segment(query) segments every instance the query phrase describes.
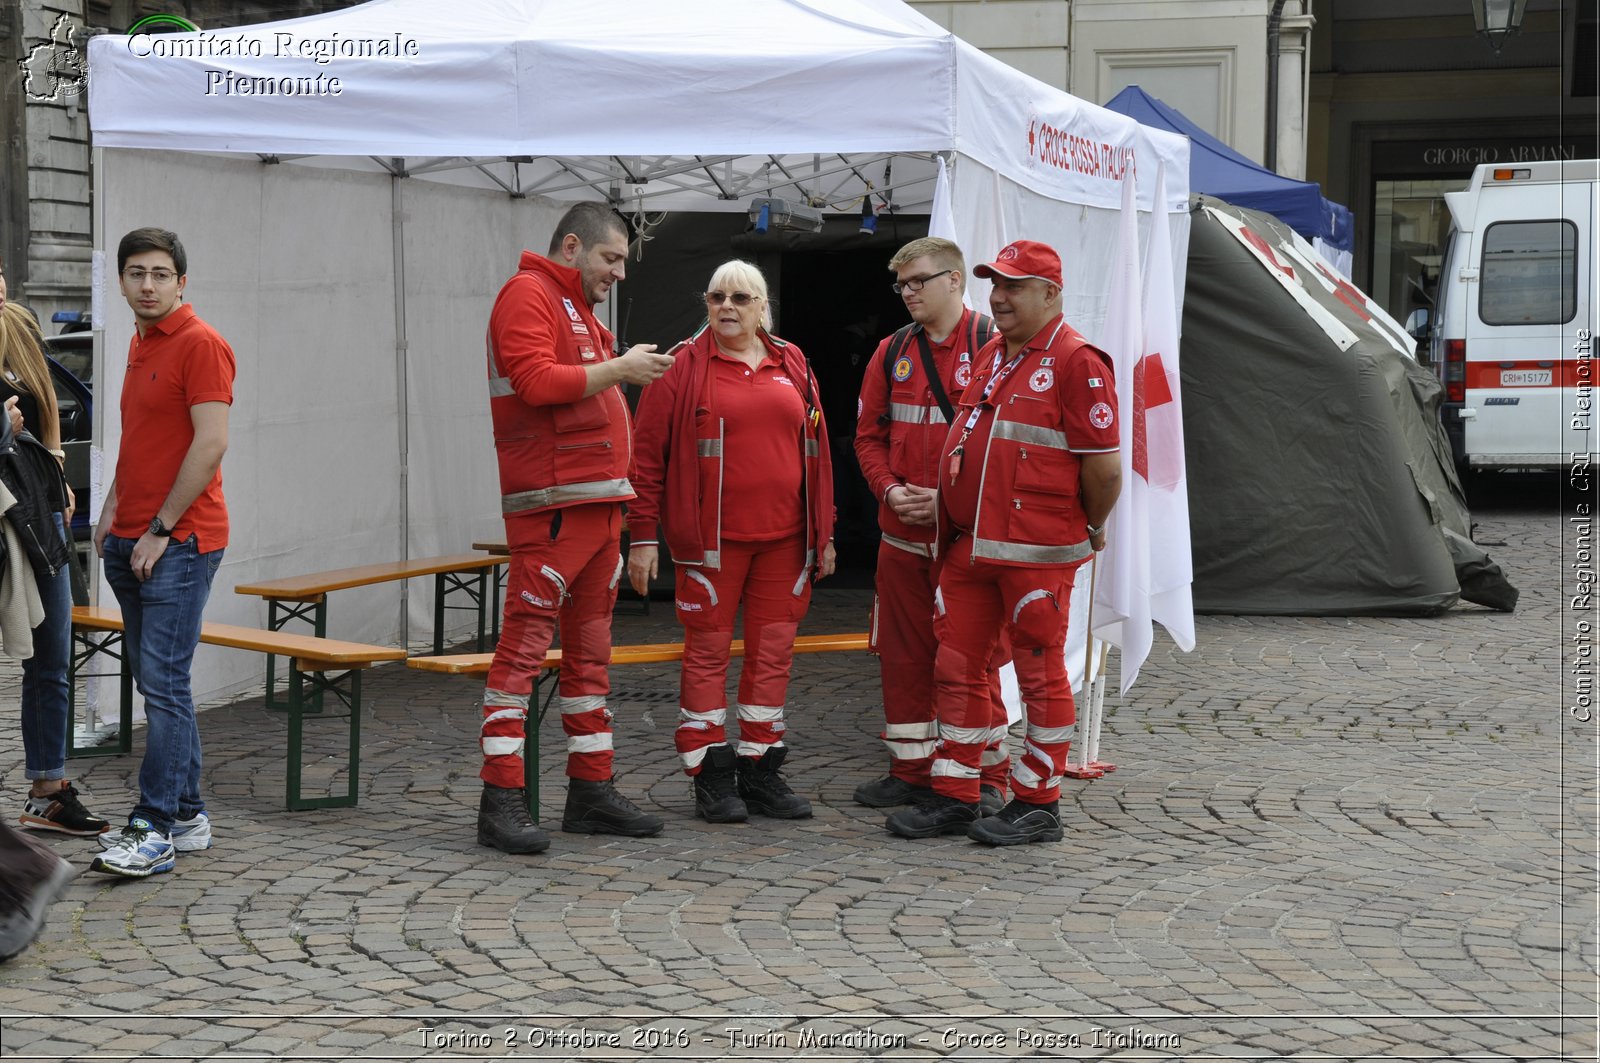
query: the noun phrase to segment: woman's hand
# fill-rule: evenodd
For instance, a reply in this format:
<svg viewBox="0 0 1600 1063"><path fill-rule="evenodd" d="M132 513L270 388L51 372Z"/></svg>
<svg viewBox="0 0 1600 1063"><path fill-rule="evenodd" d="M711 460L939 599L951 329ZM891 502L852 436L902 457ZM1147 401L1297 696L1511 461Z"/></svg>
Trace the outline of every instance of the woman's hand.
<svg viewBox="0 0 1600 1063"><path fill-rule="evenodd" d="M71 524L75 509L75 495L71 487L63 481L66 492L66 505L63 516L64 523L66 527L68 540L71 541Z"/></svg>
<svg viewBox="0 0 1600 1063"><path fill-rule="evenodd" d="M628 573L630 584L641 597L648 596L650 584L658 574L659 548L654 545L631 546L628 561Z"/></svg>
<svg viewBox="0 0 1600 1063"><path fill-rule="evenodd" d="M834 544L831 540L825 545L817 571L816 579L821 579L833 574L836 568L836 552Z"/></svg>
<svg viewBox="0 0 1600 1063"><path fill-rule="evenodd" d="M12 434L20 434L24 429L24 417L18 406L19 396L12 396L5 401L5 412L9 418Z"/></svg>

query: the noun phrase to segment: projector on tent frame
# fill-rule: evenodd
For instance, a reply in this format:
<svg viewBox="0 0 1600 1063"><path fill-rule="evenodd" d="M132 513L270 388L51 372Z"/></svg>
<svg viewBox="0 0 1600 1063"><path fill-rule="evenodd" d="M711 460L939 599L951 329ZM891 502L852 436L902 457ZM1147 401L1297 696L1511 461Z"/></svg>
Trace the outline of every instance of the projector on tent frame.
<svg viewBox="0 0 1600 1063"><path fill-rule="evenodd" d="M757 232L765 232L771 229L816 232L823 228L823 218L820 210L802 203L776 198L757 197L751 201L748 208L749 217Z"/></svg>

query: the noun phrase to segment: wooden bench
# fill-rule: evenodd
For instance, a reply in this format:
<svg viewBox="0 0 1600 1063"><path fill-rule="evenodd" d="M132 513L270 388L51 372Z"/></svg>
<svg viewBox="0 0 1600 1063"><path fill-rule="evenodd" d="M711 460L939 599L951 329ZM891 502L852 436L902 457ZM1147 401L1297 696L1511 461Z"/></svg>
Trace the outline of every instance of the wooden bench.
<svg viewBox="0 0 1600 1063"><path fill-rule="evenodd" d="M288 703L288 741L286 779L286 807L291 810L356 806L359 783L360 672L378 662L405 659L404 649L345 642L301 634L213 623L202 624L201 643L284 656L290 661ZM120 727L117 745L86 750L69 748L69 756L80 757L125 754L131 751L133 681L130 664L122 647L123 618L114 608L80 606L73 609L74 648L69 669L69 695L75 700L77 679L83 667L102 654L119 661L120 691ZM348 711L347 794L308 799L301 794L303 717L322 714L320 702L313 705L310 693L332 692Z"/></svg>
<svg viewBox="0 0 1600 1063"><path fill-rule="evenodd" d="M562 653L561 649L551 649L541 664L530 704L539 703L539 686L551 680L549 692L545 695L535 725L525 727L525 783L530 814L536 821L539 815L539 791L537 769L539 757L539 727L558 688L555 680L561 667ZM463 654L412 657L406 661L408 667L425 672L454 675L486 675L494 658L492 653ZM679 642L612 646L610 665L672 662L682 660L684 645ZM869 648L870 636L866 633L798 636L793 648L796 654L847 651L864 651ZM732 640L729 657L739 658L744 656L744 640Z"/></svg>
<svg viewBox="0 0 1600 1063"><path fill-rule="evenodd" d="M478 650L485 650L485 632L491 621L496 642L499 628L499 578L489 579L490 572L507 563L507 556L472 553L367 565L236 586L235 593L265 598L269 605L268 629L280 632L292 619L309 623L316 638L327 636L327 595L334 591L400 581L431 575L435 581L433 654L443 653L445 609L476 609ZM275 654L267 653L267 697L269 708L280 708L275 685ZM465 606L447 606L447 597L456 590L465 593L473 604Z"/></svg>

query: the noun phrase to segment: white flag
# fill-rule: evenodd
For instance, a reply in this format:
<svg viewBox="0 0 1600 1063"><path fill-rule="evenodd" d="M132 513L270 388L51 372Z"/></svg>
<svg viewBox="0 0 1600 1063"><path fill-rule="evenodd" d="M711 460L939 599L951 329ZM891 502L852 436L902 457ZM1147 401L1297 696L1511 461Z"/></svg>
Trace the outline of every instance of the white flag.
<svg viewBox="0 0 1600 1063"><path fill-rule="evenodd" d="M1153 643L1152 621L1159 620L1185 652L1195 645L1190 586L1192 581L1178 368L1177 321L1164 168L1158 172L1148 277L1141 277L1136 204L1131 180L1125 183L1106 332L1106 352L1112 358L1118 393L1121 443L1122 493L1110 516L1093 608L1094 635L1120 648L1122 693L1133 685Z"/></svg>
<svg viewBox="0 0 1600 1063"><path fill-rule="evenodd" d="M1142 381L1146 483L1133 486L1145 492L1150 534L1150 617L1165 628L1181 651L1190 652L1196 643L1192 599L1192 556L1185 465L1179 358L1179 330L1172 243L1165 204L1166 186L1164 164L1158 171L1155 209L1145 273L1145 345L1137 387ZM1134 458L1136 476L1140 460L1137 452Z"/></svg>

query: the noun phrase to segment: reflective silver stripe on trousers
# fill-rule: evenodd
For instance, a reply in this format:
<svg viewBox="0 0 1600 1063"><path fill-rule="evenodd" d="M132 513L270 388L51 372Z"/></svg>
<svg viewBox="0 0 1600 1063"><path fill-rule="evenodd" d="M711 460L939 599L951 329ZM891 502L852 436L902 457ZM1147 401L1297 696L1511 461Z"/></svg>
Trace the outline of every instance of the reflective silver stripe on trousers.
<svg viewBox="0 0 1600 1063"><path fill-rule="evenodd" d="M1051 592L1041 589L1035 589L1022 596L1015 607L1011 619L1012 625L1016 624L1022 610L1033 601L1043 598L1052 598Z"/></svg>
<svg viewBox="0 0 1600 1063"><path fill-rule="evenodd" d="M936 406L924 406L912 404L890 402L890 417L897 422L913 424L942 424L947 422L942 409Z"/></svg>
<svg viewBox="0 0 1600 1063"><path fill-rule="evenodd" d="M784 747L781 739L768 744L764 744L741 739L736 748L736 754L741 757L752 757L759 758L769 749Z"/></svg>
<svg viewBox="0 0 1600 1063"><path fill-rule="evenodd" d="M978 779L981 772L976 768L971 768L946 758L935 759L931 769L931 774L935 776L942 776L961 779Z"/></svg>
<svg viewBox="0 0 1600 1063"><path fill-rule="evenodd" d="M700 457L720 457L722 453L722 439L699 439L697 443L697 452Z"/></svg>
<svg viewBox="0 0 1600 1063"><path fill-rule="evenodd" d="M680 721L686 723L711 724L721 726L725 723L726 709L722 708L700 712L693 711L680 707Z"/></svg>
<svg viewBox="0 0 1600 1063"><path fill-rule="evenodd" d="M709 599L709 603L714 609L718 604L718 598L715 588L710 580L702 574L687 568L684 573L687 578L704 586Z"/></svg>
<svg viewBox="0 0 1600 1063"><path fill-rule="evenodd" d="M990 741L994 729L988 728L966 728L941 725L939 729L940 737L946 741L956 743L970 745L985 745Z"/></svg>
<svg viewBox="0 0 1600 1063"><path fill-rule="evenodd" d="M1017 782L1033 788L1046 788L1059 786L1062 780L1060 775L1041 776L1029 766L1027 761L1019 760L1013 769L1013 778Z"/></svg>
<svg viewBox="0 0 1600 1063"><path fill-rule="evenodd" d="M1005 420L997 420L992 429L993 437L1064 450L1069 449L1066 434L1057 430Z"/></svg>
<svg viewBox="0 0 1600 1063"><path fill-rule="evenodd" d="M525 720L527 716L527 708L500 708L483 718L483 726L495 722L505 720Z"/></svg>
<svg viewBox="0 0 1600 1063"><path fill-rule="evenodd" d="M772 706L748 705L736 703L736 715L739 720L754 722L773 722L782 721L784 714L784 705Z"/></svg>
<svg viewBox="0 0 1600 1063"><path fill-rule="evenodd" d="M530 696L511 693L492 688L486 688L484 696L484 706L507 706L518 707L525 711L529 704Z"/></svg>
<svg viewBox="0 0 1600 1063"><path fill-rule="evenodd" d="M933 756L937 749L937 742L932 740L920 742L913 742L885 740L884 744L888 751L891 759L902 760L920 760Z"/></svg>
<svg viewBox="0 0 1600 1063"><path fill-rule="evenodd" d="M1075 562L1088 558L1093 552L1087 540L1077 543L1055 546L1014 544L990 539L973 538L972 557L979 559L1014 561L1037 564L1059 564Z"/></svg>
<svg viewBox="0 0 1600 1063"><path fill-rule="evenodd" d="M555 699L555 703L562 715L573 715L592 711L604 708L606 700L605 695L585 695L568 697L558 695Z"/></svg>
<svg viewBox="0 0 1600 1063"><path fill-rule="evenodd" d="M482 752L486 756L508 756L521 755L526 741L523 737L510 738L486 736L481 741Z"/></svg>
<svg viewBox="0 0 1600 1063"><path fill-rule="evenodd" d="M502 495L502 513L507 514L544 508L558 504L613 498L619 495L632 493L631 484L625 477L611 480L576 483Z"/></svg>
<svg viewBox="0 0 1600 1063"><path fill-rule="evenodd" d="M1069 742L1074 738L1075 725L1053 728L1036 727L1030 724L1027 728L1027 739L1030 744L1037 742L1054 743Z"/></svg>
<svg viewBox="0 0 1600 1063"><path fill-rule="evenodd" d="M612 750L613 746L611 732L604 733L569 737L567 741L567 753L592 753Z"/></svg>
<svg viewBox="0 0 1600 1063"><path fill-rule="evenodd" d="M938 724L933 721L921 723L886 724L882 737L886 740L897 739L917 740L937 738L938 732Z"/></svg>
<svg viewBox="0 0 1600 1063"><path fill-rule="evenodd" d="M981 765L988 766L1008 762L1010 757L1003 739L997 748L986 748L982 754L980 760Z"/></svg>
<svg viewBox="0 0 1600 1063"><path fill-rule="evenodd" d="M934 544L928 543L916 543L883 533L881 539L883 543L906 552L919 556L932 558L936 556Z"/></svg>

